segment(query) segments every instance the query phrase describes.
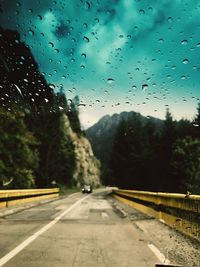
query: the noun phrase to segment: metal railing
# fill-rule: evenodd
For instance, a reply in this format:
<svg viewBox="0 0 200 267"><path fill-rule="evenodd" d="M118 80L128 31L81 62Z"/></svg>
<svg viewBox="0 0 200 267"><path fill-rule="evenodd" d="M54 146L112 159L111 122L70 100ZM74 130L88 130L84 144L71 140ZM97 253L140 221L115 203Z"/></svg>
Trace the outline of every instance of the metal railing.
<svg viewBox="0 0 200 267"><path fill-rule="evenodd" d="M200 195L189 195L170 193L166 193L129 190L113 189L112 192L114 197L138 210L153 217L186 234L200 240Z"/></svg>
<svg viewBox="0 0 200 267"><path fill-rule="evenodd" d="M7 207L11 206L25 203L30 202L41 200L54 198L59 196L59 189L57 188L53 188L49 189L25 189L5 190L0 190L0 208Z"/></svg>

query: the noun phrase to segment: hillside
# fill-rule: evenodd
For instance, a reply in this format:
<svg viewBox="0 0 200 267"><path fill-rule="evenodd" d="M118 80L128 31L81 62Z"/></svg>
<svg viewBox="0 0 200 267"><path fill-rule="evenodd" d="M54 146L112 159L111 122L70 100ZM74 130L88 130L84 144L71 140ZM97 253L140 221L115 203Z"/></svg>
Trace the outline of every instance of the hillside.
<svg viewBox="0 0 200 267"><path fill-rule="evenodd" d="M80 122L78 116L78 110L72 99L70 106L68 104L64 90L61 86L59 93L53 90L57 86L53 84L49 84L40 71L37 63L29 47L21 41L20 35L17 31L5 30L0 27L0 45L3 52L0 58L0 71L1 75L0 84L0 118L1 122L0 131L0 142L1 146L0 157L0 187L7 185L12 188L50 187L54 181L58 184L72 186L79 186L84 183L90 183L97 187L100 183L99 176L100 178L99 162L94 156L89 142L84 136L80 128Z"/></svg>

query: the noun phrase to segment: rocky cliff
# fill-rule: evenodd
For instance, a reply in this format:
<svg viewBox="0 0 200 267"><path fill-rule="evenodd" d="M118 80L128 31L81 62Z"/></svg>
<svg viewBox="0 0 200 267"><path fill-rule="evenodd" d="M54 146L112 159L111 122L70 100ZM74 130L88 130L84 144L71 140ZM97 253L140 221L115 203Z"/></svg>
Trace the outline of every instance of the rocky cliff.
<svg viewBox="0 0 200 267"><path fill-rule="evenodd" d="M101 186L100 185L100 164L99 160L96 159L93 153L91 145L87 138L83 136L79 136L74 132L72 130L67 116L65 116L65 121L68 131L69 136L73 143L75 151L76 163L75 171L74 172L73 176L75 184L79 187L84 184L91 184L95 187Z"/></svg>

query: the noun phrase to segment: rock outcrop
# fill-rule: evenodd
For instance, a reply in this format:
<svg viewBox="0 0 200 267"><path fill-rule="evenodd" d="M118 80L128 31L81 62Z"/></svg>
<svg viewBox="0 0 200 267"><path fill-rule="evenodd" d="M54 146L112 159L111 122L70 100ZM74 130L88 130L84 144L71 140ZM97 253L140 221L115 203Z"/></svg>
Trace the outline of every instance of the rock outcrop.
<svg viewBox="0 0 200 267"><path fill-rule="evenodd" d="M68 134L74 145L76 161L76 166L73 177L74 179L75 184L79 187L84 184L90 184L95 187L101 186L100 185L100 164L99 160L97 160L93 153L91 145L89 141L86 137L82 136L77 136L79 135L72 131L72 130L68 119L66 115L66 123L68 130Z"/></svg>

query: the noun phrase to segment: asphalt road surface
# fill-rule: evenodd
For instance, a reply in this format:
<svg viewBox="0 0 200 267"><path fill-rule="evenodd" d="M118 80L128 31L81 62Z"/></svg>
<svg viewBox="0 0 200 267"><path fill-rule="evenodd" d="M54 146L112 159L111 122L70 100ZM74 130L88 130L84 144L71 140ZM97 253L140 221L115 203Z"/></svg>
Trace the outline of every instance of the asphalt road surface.
<svg viewBox="0 0 200 267"><path fill-rule="evenodd" d="M92 194L84 195L86 194L76 193L68 197L19 211L16 213L5 216L0 219L0 266L11 267L68 267L105 267L103 266L112 267L154 267L156 263L167 262L166 258L154 244L147 238L148 232L143 224L143 230L141 230L142 225L134 223L130 220L130 216L126 216L123 210L118 206L117 202L108 196L108 190L98 190ZM134 216L141 216L136 211Z"/></svg>

